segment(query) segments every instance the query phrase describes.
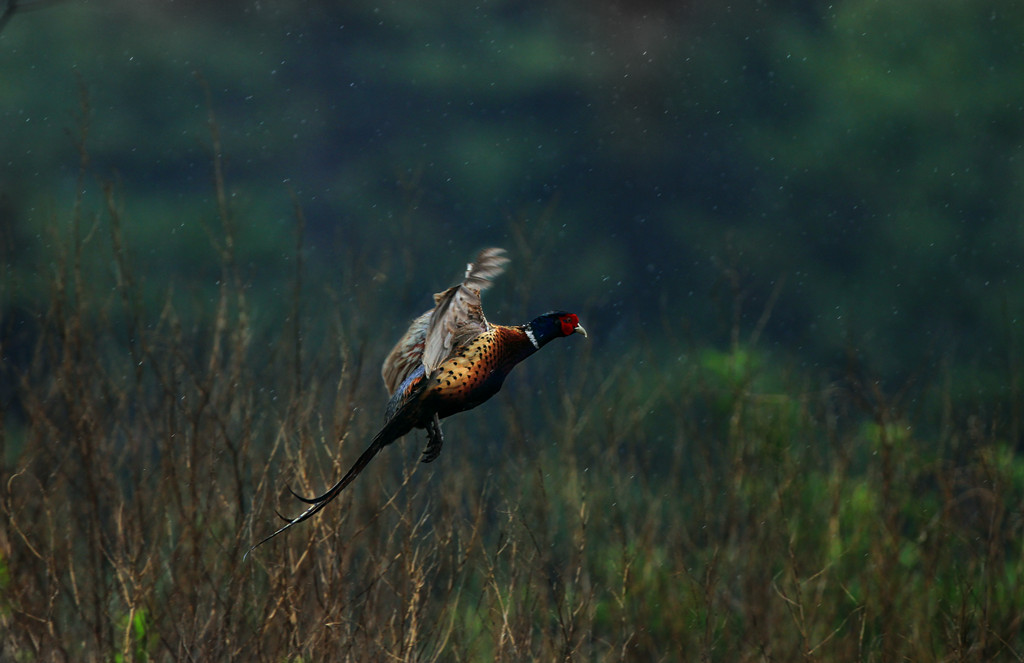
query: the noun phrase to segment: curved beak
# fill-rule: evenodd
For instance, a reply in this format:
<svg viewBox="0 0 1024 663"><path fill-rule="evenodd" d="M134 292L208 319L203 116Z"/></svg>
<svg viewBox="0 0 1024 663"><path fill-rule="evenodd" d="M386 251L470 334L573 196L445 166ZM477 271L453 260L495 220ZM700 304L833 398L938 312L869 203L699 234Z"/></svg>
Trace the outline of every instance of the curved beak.
<svg viewBox="0 0 1024 663"><path fill-rule="evenodd" d="M576 333L582 334L587 339L588 335L586 331L582 325L577 324L577 325L573 331Z"/></svg>

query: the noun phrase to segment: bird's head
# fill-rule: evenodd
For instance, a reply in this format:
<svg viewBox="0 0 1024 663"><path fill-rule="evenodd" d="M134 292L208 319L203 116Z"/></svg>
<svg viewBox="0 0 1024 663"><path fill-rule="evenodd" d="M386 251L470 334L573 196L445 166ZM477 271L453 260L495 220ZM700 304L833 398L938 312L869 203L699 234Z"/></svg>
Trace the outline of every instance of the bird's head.
<svg viewBox="0 0 1024 663"><path fill-rule="evenodd" d="M552 311L537 317L526 325L527 332L538 349L555 338L572 336L575 332L587 337L587 332L579 322L577 315L563 311Z"/></svg>

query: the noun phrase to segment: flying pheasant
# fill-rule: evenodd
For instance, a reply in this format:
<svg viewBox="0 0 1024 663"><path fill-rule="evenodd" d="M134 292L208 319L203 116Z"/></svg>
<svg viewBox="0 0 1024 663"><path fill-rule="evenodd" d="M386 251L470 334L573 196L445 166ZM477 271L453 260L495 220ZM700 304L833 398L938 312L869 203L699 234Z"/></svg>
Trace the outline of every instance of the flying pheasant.
<svg viewBox="0 0 1024 663"><path fill-rule="evenodd" d="M351 483L381 449L416 428L426 429L428 440L420 461L429 463L439 456L443 442L439 419L476 407L497 393L513 368L553 339L586 333L575 314L559 311L546 313L523 325L507 326L489 324L483 313L480 295L504 269L509 260L501 248L490 248L479 252L475 262L468 264L463 282L434 295L435 306L415 319L384 361L382 376L390 397L383 426L351 468L333 487L319 497L305 498L291 492L295 497L309 505L303 512L251 548L249 552L291 527L315 515Z"/></svg>

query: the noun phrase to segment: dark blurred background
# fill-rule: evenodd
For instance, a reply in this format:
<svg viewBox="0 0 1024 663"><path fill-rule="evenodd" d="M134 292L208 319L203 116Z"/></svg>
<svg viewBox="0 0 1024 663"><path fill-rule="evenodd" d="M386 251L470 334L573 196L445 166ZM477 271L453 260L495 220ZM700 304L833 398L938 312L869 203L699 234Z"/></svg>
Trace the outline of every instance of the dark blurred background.
<svg viewBox="0 0 1024 663"><path fill-rule="evenodd" d="M218 226L209 113L216 114L241 270L249 286L257 327L280 328L289 313L297 227L295 207L301 205L308 316L316 317L328 290L347 300L358 289L389 302L382 336L389 342L480 246L509 247L515 263L485 304L492 320L517 323L552 307L579 311L607 362L637 341L663 353L678 353L680 337L693 347L726 344L737 319L747 339L771 306L758 348L776 360L826 375L842 372L850 355L892 383L943 376L955 401L1005 398L1024 313L1024 186L1024 4L1014 0L709 2L608 1L346 2L72 0L33 6L26 2L0 33L0 240L4 266L0 305L8 340L46 303L45 270L68 224L81 182L85 227L105 213L102 184L111 183L123 212L125 237L155 316L166 296L211 300L222 272L208 230ZM17 362L18 342L7 341L4 360ZM109 258L97 257L94 269L112 272ZM89 159L81 179L82 144Z"/></svg>

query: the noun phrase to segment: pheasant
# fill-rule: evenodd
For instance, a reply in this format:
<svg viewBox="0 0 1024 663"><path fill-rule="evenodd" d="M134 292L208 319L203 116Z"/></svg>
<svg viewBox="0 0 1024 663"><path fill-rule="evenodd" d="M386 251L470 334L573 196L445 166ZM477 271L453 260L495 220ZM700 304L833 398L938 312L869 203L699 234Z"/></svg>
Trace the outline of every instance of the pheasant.
<svg viewBox="0 0 1024 663"><path fill-rule="evenodd" d="M384 361L381 374L390 396L383 426L351 468L334 486L318 497L305 498L292 491L293 496L309 505L300 515L286 521L285 525L250 548L249 552L286 530L318 513L355 479L380 450L416 428L425 429L428 440L420 461L428 464L438 457L444 444L439 419L479 406L498 392L511 370L519 363L553 340L578 333L588 336L576 315L563 311L548 312L520 326L493 325L485 319L480 296L504 270L509 260L501 248L489 248L481 251L474 262L468 265L462 282L434 295L435 306L415 319Z"/></svg>

